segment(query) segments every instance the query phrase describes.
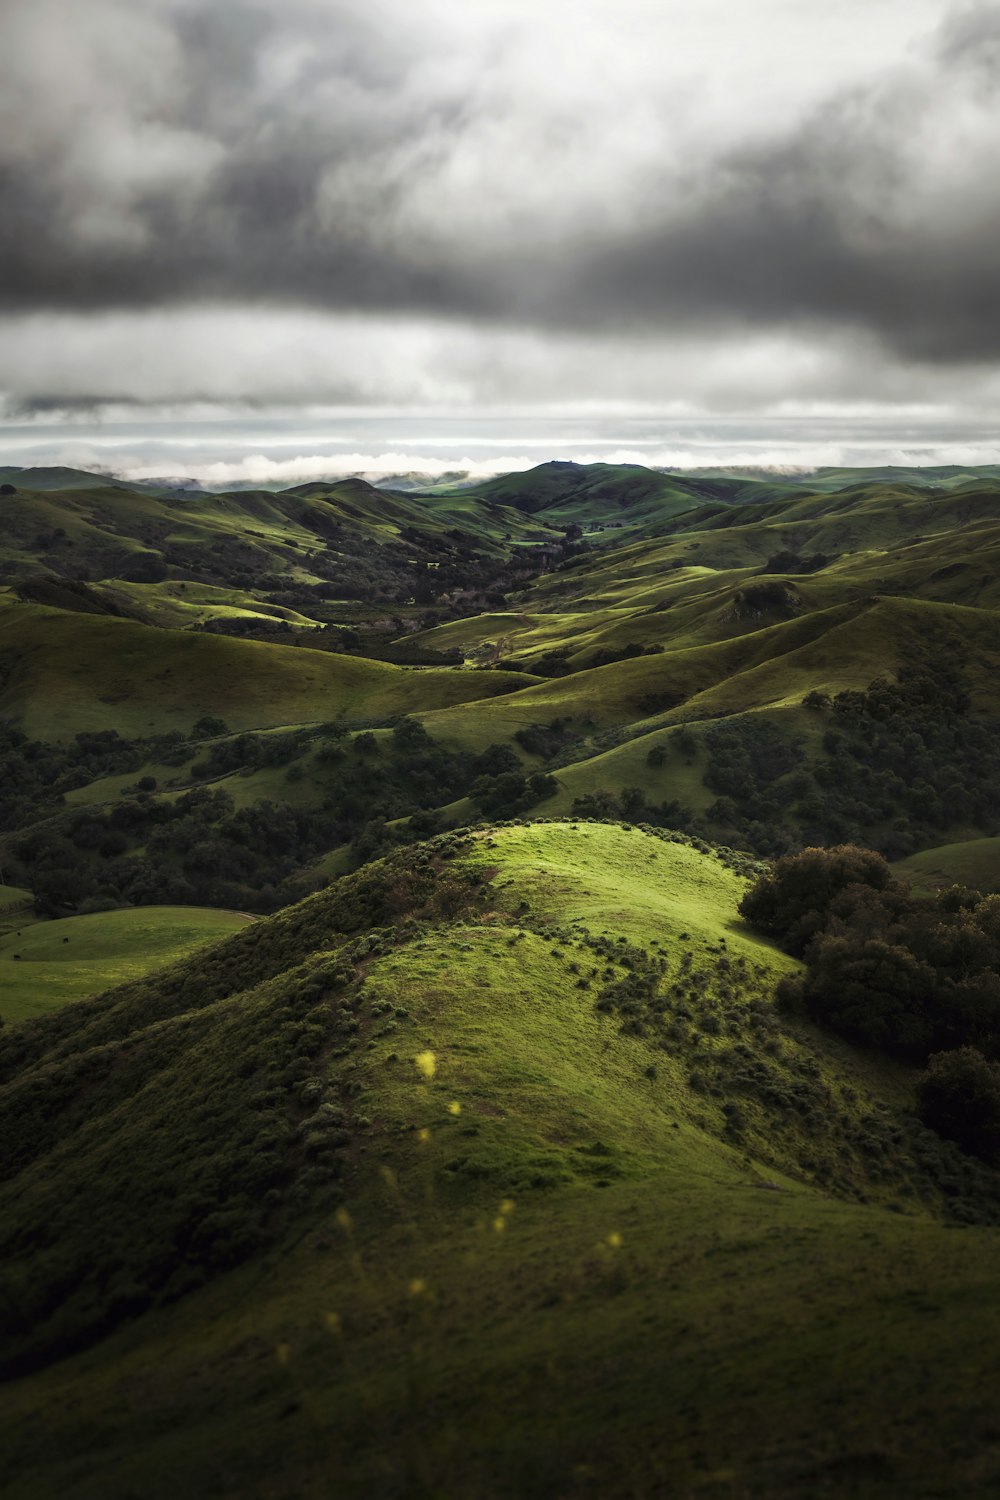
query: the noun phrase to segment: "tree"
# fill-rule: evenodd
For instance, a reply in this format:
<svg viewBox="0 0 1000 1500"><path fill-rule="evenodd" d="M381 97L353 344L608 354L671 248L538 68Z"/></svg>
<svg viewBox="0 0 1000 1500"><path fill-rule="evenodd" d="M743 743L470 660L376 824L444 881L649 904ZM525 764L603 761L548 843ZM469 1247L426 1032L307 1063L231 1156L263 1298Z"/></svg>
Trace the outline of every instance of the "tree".
<svg viewBox="0 0 1000 1500"><path fill-rule="evenodd" d="M993 1164L1000 1160L1000 1066L986 1060L975 1048L963 1047L956 1050L933 1055L917 1086L918 1111L923 1122L942 1136L955 1142L965 1151Z"/></svg>
<svg viewBox="0 0 1000 1500"><path fill-rule="evenodd" d="M428 748L430 744L430 739L424 726L419 720L409 717L401 717L394 726L392 733L393 744L396 749L404 753L411 753L417 750L423 750Z"/></svg>
<svg viewBox="0 0 1000 1500"><path fill-rule="evenodd" d="M640 788L632 786L622 788L620 795L620 802L624 818L629 821L635 822L640 820L640 816L646 810L646 799L644 791Z"/></svg>
<svg viewBox="0 0 1000 1500"><path fill-rule="evenodd" d="M905 947L881 938L869 938L859 941L855 937L826 936L820 939L810 958L809 970L800 982L801 1003L812 1018L854 1040L909 1057L924 1058L934 1040L938 1017L935 1001L936 977L933 969Z"/></svg>
<svg viewBox="0 0 1000 1500"><path fill-rule="evenodd" d="M191 738L195 739L216 737L228 733L228 727L224 720L218 717L210 715L204 715L192 726Z"/></svg>
<svg viewBox="0 0 1000 1500"><path fill-rule="evenodd" d="M886 890L895 885L890 867L881 855L855 845L842 845L830 849L808 848L797 854L778 859L770 873L759 878L740 902L739 911L758 930L779 940L790 953L801 956L808 944L825 927L831 904L837 896L851 885L868 886L876 890Z"/></svg>

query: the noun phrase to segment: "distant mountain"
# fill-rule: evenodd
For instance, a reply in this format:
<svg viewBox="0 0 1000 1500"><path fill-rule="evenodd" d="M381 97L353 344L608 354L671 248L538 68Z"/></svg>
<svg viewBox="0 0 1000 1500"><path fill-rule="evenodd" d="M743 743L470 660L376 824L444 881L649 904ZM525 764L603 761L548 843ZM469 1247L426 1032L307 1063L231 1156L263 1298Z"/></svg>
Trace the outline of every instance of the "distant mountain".
<svg viewBox="0 0 1000 1500"><path fill-rule="evenodd" d="M973 484L981 480L1000 480L1000 465L966 466L933 466L820 467L815 469L774 469L747 467L719 467L689 471L689 477L696 479L703 477L730 480L741 477L762 482L774 481L783 486L804 488L813 491L833 491L864 483L905 484L921 487L948 490Z"/></svg>
<svg viewBox="0 0 1000 1500"><path fill-rule="evenodd" d="M125 482L103 474L66 467L0 467L0 483L13 484L16 488L33 491L53 491L110 488L127 489L131 487Z"/></svg>
<svg viewBox="0 0 1000 1500"><path fill-rule="evenodd" d="M717 478L668 473L638 465L581 464L554 460L523 472L513 473L465 487L461 493L501 502L557 525L577 524L593 529L613 528L648 529L673 519L676 515L712 503L727 505L778 498L795 493L795 489L777 480L749 480L739 476Z"/></svg>

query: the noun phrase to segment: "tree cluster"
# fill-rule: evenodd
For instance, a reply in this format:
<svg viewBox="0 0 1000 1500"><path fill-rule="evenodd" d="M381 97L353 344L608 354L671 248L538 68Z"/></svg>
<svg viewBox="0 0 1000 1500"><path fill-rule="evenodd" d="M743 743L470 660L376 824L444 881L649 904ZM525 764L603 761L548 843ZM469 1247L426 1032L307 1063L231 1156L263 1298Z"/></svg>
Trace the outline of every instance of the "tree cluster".
<svg viewBox="0 0 1000 1500"><path fill-rule="evenodd" d="M935 896L918 896L896 878L879 854L853 845L828 849L810 848L778 860L769 874L759 877L740 903L741 915L805 962L804 972L779 984L777 1001L786 1010L799 1012L849 1038L910 1062L930 1064L918 1091L924 1122L989 1160L995 1157L1000 1129L1000 897L954 887Z"/></svg>

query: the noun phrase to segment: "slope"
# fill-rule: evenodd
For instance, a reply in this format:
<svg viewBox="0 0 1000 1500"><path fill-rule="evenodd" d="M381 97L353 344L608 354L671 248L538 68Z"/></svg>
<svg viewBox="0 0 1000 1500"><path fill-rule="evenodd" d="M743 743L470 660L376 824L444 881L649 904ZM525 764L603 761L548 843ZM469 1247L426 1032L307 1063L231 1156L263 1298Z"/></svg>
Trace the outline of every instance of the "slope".
<svg viewBox="0 0 1000 1500"><path fill-rule="evenodd" d="M944 1227L961 1213L995 1214L997 1182L909 1119L907 1077L774 1015L768 986L791 962L749 934L733 913L742 880L712 853L621 826L564 823L507 826L431 842L239 934L191 965L11 1031L2 1046L8 1246L6 1488L10 1497L202 1494L359 1497L674 1493L786 1497L816 1492L989 1494L1000 1473L985 1396L999 1330L995 1229ZM922 1350L935 1350L935 1401L928 1409Z"/></svg>
<svg viewBox="0 0 1000 1500"><path fill-rule="evenodd" d="M32 471L25 472L15 492L0 496L3 533L0 543L0 563L8 577L44 569L66 575L153 583L170 576L248 587L278 575L300 582L319 582L360 567L366 562L402 570L415 556L436 559L469 547L500 558L519 547L560 539L546 524L492 502L414 500L378 490L358 478L327 485L311 484L276 493L255 490L161 496L97 476L79 475L80 482L28 487Z"/></svg>
<svg viewBox="0 0 1000 1500"><path fill-rule="evenodd" d="M63 466L32 466L26 467L0 466L0 483L12 484L17 489L36 491L55 491L91 488L128 488L126 484L109 476Z"/></svg>
<svg viewBox="0 0 1000 1500"><path fill-rule="evenodd" d="M511 506L555 526L578 525L594 531L623 527L631 531L661 525L680 513L711 503L731 504L783 496L795 492L778 481L750 481L742 479L709 479L691 475L666 473L635 464L580 464L564 461L551 461L534 468L465 487L462 493Z"/></svg>
<svg viewBox="0 0 1000 1500"><path fill-rule="evenodd" d="M1000 891L1000 837L974 839L932 847L899 862L896 871L919 891L934 891L957 885L989 892Z"/></svg>
<svg viewBox="0 0 1000 1500"><path fill-rule="evenodd" d="M110 985L141 977L245 926L251 919L243 914L195 907L146 907L103 912L30 925L0 938L0 1015L7 1024L18 1022L107 989Z"/></svg>
<svg viewBox="0 0 1000 1500"><path fill-rule="evenodd" d="M366 659L150 627L118 618L76 615L32 605L11 605L0 611L0 709L32 737L66 740L78 731L112 728L134 736L174 729L186 731L205 713L220 714L234 730L342 718L348 722L361 722L508 691L521 680L504 674L408 669Z"/></svg>

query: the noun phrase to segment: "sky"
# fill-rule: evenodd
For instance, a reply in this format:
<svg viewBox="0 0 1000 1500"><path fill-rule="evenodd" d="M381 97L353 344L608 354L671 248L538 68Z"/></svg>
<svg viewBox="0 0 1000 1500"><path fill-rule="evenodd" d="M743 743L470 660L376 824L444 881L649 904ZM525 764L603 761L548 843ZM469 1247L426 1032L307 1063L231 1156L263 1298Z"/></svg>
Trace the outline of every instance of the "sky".
<svg viewBox="0 0 1000 1500"><path fill-rule="evenodd" d="M0 464L69 462L131 475L185 474L209 483L295 481L325 473L496 472L558 457L673 465L1000 462L1000 3L948 5L934 0L420 0L3 0L0 4Z"/></svg>

